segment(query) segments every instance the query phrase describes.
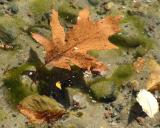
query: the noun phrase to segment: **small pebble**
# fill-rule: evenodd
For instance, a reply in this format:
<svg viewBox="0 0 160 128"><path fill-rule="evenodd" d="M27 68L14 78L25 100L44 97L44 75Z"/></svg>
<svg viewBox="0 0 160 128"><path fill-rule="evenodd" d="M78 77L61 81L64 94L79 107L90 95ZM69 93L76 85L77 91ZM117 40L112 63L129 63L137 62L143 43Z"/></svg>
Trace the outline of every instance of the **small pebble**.
<svg viewBox="0 0 160 128"><path fill-rule="evenodd" d="M112 113L111 111L106 111L104 114L104 116L106 119L110 117L111 117Z"/></svg>
<svg viewBox="0 0 160 128"><path fill-rule="evenodd" d="M144 118L142 117L137 117L136 120L137 121L139 125L144 125Z"/></svg>

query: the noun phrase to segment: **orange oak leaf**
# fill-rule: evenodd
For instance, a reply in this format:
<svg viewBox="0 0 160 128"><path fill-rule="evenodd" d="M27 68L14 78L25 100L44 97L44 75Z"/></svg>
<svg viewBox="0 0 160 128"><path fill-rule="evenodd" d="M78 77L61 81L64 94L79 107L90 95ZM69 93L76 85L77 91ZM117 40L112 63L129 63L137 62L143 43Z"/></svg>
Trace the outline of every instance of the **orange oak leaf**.
<svg viewBox="0 0 160 128"><path fill-rule="evenodd" d="M46 39L46 38L38 34L34 33L32 33L32 37L44 47L46 52L46 56L45 58L46 64L55 67L63 68L68 69L70 70L70 66L72 65L76 65L80 67L81 68L94 71L103 71L107 68L106 67L102 62L100 62L95 58L86 53L91 50L106 50L110 49L119 48L118 47L109 42L108 37L120 31L119 24L121 17L119 16L114 16L116 17L109 16L105 18L98 21L92 21L89 17L89 11L87 8L80 11L79 15L77 19L77 24L73 26L74 27L65 33L63 28L60 24L58 17L58 13L54 10L52 11L51 20L50 24L52 33L52 39L50 40Z"/></svg>

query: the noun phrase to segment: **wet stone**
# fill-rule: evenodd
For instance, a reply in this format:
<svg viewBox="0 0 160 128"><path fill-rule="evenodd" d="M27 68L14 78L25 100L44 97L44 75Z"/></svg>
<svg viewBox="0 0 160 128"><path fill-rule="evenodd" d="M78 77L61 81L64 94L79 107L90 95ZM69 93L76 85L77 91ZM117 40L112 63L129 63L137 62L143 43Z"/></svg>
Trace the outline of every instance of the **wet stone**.
<svg viewBox="0 0 160 128"><path fill-rule="evenodd" d="M116 98L117 89L113 82L111 81L101 80L103 81L99 81L93 84L92 84L90 88L91 88L91 92L95 99L100 100L110 101L114 101Z"/></svg>
<svg viewBox="0 0 160 128"><path fill-rule="evenodd" d="M73 106L74 108L78 108L81 109L86 107L86 101L85 97L81 94L80 93L73 96Z"/></svg>

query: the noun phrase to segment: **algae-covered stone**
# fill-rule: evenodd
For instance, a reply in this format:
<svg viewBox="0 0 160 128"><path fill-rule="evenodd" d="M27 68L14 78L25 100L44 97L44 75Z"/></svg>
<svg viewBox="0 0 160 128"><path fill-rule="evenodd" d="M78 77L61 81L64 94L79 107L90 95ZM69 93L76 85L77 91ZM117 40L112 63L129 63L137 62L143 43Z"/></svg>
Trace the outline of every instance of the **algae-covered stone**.
<svg viewBox="0 0 160 128"><path fill-rule="evenodd" d="M145 36L142 35L130 34L123 32L124 33L119 33L114 35L109 38L110 41L116 43L118 43L116 44L124 47L129 47L134 48L140 46L145 47L143 48L149 49L153 47L154 43L154 41L150 39Z"/></svg>
<svg viewBox="0 0 160 128"><path fill-rule="evenodd" d="M129 78L133 75L135 71L133 67L134 66L130 64L126 64L124 65L120 65L114 72L111 78L111 80L112 80L118 85L120 85L124 82L128 80L129 80Z"/></svg>
<svg viewBox="0 0 160 128"><path fill-rule="evenodd" d="M121 33L116 34L110 37L109 40L114 43L115 43L120 46L125 47L133 48L141 46L146 49L151 49L155 45L155 41L147 36L145 33L145 21L141 18L140 17L127 14L126 14L121 23L121 29L122 27Z"/></svg>
<svg viewBox="0 0 160 128"><path fill-rule="evenodd" d="M79 109L85 108L87 105L87 101L86 97L81 91L81 90L75 88L67 87L66 90L67 94L66 92L67 95L65 96L68 97L69 103L71 107Z"/></svg>
<svg viewBox="0 0 160 128"><path fill-rule="evenodd" d="M134 71L132 65L123 65L119 66L119 67L115 69L111 77L109 78L103 78L95 80L90 86L91 92L96 99L101 100L106 100L111 101L116 99L116 97L118 94L120 88L123 83L128 81L131 76L133 75Z"/></svg>
<svg viewBox="0 0 160 128"><path fill-rule="evenodd" d="M24 65L23 65L17 68L11 70L6 73L4 77L4 87L5 85L8 89L9 98L13 104L17 104L24 98L29 95L33 94L38 93L38 89L36 85L32 85L33 81L29 78L21 74L25 71L28 70L33 70L33 65L26 64Z"/></svg>
<svg viewBox="0 0 160 128"><path fill-rule="evenodd" d="M55 121L62 117L66 112L66 111L62 105L60 104L55 100L46 96L36 95L32 95L27 97L23 100L22 100L18 106L19 111L24 115L33 123L37 123L39 124L44 122L45 121L49 122L50 121L52 120Z"/></svg>
<svg viewBox="0 0 160 128"><path fill-rule="evenodd" d="M97 82L91 85L90 90L91 88L91 92L96 99L101 100L106 100L111 101L115 99L116 97L117 92L117 88L114 83L114 82L106 80L102 80L102 81Z"/></svg>

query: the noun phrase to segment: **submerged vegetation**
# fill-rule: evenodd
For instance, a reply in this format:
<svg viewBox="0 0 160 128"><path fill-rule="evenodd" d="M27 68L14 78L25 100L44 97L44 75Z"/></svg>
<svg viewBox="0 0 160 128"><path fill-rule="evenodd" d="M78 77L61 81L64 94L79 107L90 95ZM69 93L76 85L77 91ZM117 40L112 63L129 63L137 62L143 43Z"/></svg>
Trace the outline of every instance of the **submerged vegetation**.
<svg viewBox="0 0 160 128"><path fill-rule="evenodd" d="M4 83L5 85L9 90L8 95L9 93L9 98L12 102L13 104L17 105L21 100L27 96L29 96L29 95L37 93L38 90L36 84L35 86L33 82L32 84L32 81L28 78L26 77L28 76L23 75L23 72L27 70L28 69L34 68L33 67L33 65L26 64L24 65L23 65L15 69L11 69L13 70L7 72L4 79Z"/></svg>

